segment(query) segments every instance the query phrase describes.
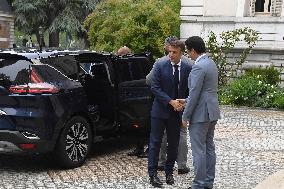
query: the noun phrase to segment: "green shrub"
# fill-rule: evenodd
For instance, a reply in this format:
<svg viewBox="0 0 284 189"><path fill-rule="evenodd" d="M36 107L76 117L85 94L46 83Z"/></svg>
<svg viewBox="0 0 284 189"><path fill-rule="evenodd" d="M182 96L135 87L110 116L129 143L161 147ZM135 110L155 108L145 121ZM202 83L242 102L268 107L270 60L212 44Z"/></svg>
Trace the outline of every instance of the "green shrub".
<svg viewBox="0 0 284 189"><path fill-rule="evenodd" d="M249 106L259 107L266 108L275 108L284 109L284 90L274 85L269 84L264 82L264 78L259 75L249 75L249 74L242 77L231 82L229 86L223 87L219 90L219 98L220 104L238 105Z"/></svg>
<svg viewBox="0 0 284 189"><path fill-rule="evenodd" d="M265 83L266 89L266 90L264 94L260 96L257 96L256 100L253 104L253 106L257 107L268 108L275 107L274 102L276 97L281 96L280 92L279 94L279 89L277 89L274 85L266 84Z"/></svg>
<svg viewBox="0 0 284 189"><path fill-rule="evenodd" d="M222 105L228 105L233 104L231 98L232 100L230 92L230 86L223 86L219 88L218 93L219 103Z"/></svg>
<svg viewBox="0 0 284 189"><path fill-rule="evenodd" d="M256 78L252 77L247 77L237 80L233 81L231 84L231 88L232 102L237 105L252 105L253 103L259 95L263 95L265 91L265 84L261 81Z"/></svg>
<svg viewBox="0 0 284 189"><path fill-rule="evenodd" d="M208 40L206 45L209 52L213 60L216 64L218 69L218 84L221 86L225 86L228 82L230 77L233 77L244 62L247 56L251 51L251 50L255 45L259 37L258 33L257 31L247 27L243 27L245 28L240 28L229 31L224 31L218 36L213 32L211 31L208 36ZM245 42L248 45L243 50L240 55L233 64L228 64L227 56L235 46L236 43L241 41Z"/></svg>
<svg viewBox="0 0 284 189"><path fill-rule="evenodd" d="M275 66L272 66L263 68L259 67L257 68L253 68L246 70L245 75L245 76L252 77L257 77L264 82L268 84L274 85L278 85L278 84L280 81L280 71L275 68L273 67Z"/></svg>
<svg viewBox="0 0 284 189"><path fill-rule="evenodd" d="M161 1L151 0L120 0L119 3L115 0L104 0L98 5L93 13L89 15L85 22L85 27L88 31L88 37L91 49L99 51L106 51L110 52L115 51L120 47L125 45L132 49L136 53L148 51L152 52L155 57L163 56L164 51L163 47L165 38L170 35L174 35L179 36L179 28L180 24L179 13L176 13L170 6L166 5Z"/></svg>
<svg viewBox="0 0 284 189"><path fill-rule="evenodd" d="M284 90L282 89L283 90L278 90L276 95L275 96L273 103L273 107L281 109L284 109Z"/></svg>

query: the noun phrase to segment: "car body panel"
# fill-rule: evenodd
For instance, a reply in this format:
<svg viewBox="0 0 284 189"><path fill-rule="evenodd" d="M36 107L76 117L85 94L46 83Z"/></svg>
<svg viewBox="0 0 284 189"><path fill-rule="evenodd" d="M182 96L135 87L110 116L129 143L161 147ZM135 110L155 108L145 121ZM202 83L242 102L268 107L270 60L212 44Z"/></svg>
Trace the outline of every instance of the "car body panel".
<svg viewBox="0 0 284 189"><path fill-rule="evenodd" d="M146 55L117 56L112 54L81 51L79 52L65 52L31 53L0 53L0 151L21 151L35 153L44 153L53 151L59 136L66 123L73 117L78 115L85 118L89 122L94 138L98 136L119 135L131 132L144 132L146 136L150 126L150 112L152 101L152 95L150 90L145 81L145 77L151 69L152 64ZM21 143L36 144L36 148L25 150L21 148Z"/></svg>

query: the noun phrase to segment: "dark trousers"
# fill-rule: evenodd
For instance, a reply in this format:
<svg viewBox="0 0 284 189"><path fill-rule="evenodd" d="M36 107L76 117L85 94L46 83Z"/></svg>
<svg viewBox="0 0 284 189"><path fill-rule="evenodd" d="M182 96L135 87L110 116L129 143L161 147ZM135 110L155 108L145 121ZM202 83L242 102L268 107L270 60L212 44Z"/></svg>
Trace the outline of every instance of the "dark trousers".
<svg viewBox="0 0 284 189"><path fill-rule="evenodd" d="M167 154L167 158L165 166L165 171L166 175L174 173L173 172L173 168L177 157L179 141L180 134L181 120L180 116L177 112L173 112L169 119L165 119L155 118L151 117L151 128L149 145L148 160L148 172L149 176L153 176L153 175L157 174L157 169L161 144L162 139L164 132L165 128L166 130L168 143Z"/></svg>

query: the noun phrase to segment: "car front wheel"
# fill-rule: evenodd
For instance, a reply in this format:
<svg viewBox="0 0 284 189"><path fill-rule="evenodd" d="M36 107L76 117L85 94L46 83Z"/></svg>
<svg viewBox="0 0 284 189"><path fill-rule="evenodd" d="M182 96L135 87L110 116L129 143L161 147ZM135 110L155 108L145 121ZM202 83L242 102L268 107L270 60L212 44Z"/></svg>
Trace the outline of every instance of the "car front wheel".
<svg viewBox="0 0 284 189"><path fill-rule="evenodd" d="M92 140L92 134L89 123L88 122L85 118L79 116L75 116L68 121L63 130L58 141L58 143L56 146L55 152L58 156L55 158L59 158L59 165L65 168L73 168L81 166L85 161L88 154L91 148Z"/></svg>

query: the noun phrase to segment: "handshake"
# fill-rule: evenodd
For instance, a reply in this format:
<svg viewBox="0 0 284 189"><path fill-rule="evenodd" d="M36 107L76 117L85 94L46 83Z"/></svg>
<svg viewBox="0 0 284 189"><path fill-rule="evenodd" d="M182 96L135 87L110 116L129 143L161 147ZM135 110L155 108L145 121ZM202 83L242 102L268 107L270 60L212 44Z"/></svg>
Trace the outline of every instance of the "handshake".
<svg viewBox="0 0 284 189"><path fill-rule="evenodd" d="M186 101L184 100L186 99L174 99L176 100L172 100L168 103L174 108L175 111L182 111L184 109Z"/></svg>

